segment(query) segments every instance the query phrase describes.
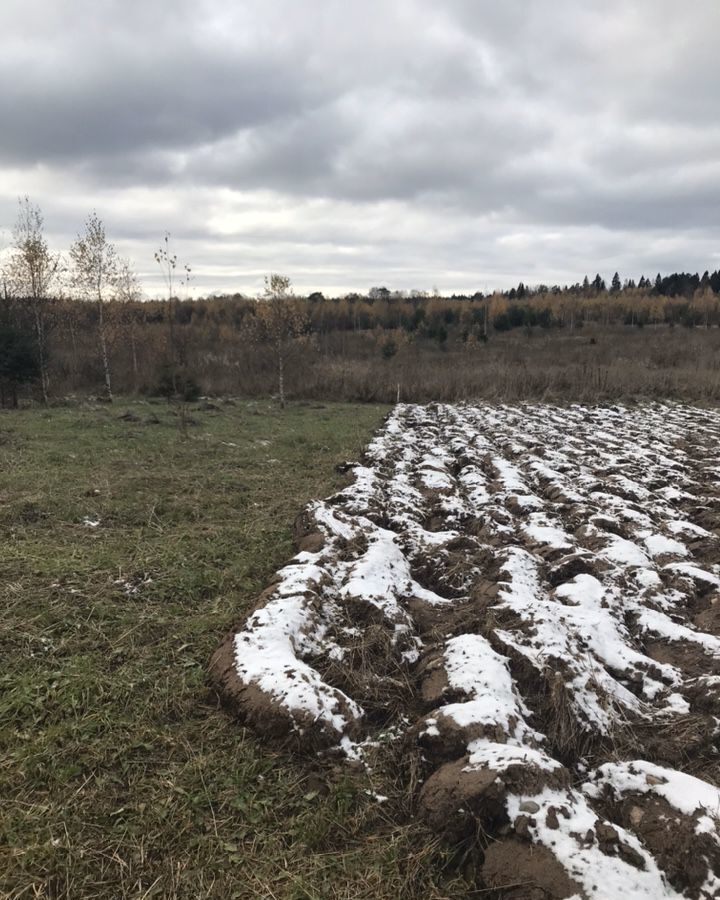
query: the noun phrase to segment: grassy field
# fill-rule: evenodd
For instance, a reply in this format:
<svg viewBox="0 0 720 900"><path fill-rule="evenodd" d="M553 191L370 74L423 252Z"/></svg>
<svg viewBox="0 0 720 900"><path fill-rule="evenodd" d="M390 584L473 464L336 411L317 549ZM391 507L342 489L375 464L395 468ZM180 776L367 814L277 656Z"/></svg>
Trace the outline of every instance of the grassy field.
<svg viewBox="0 0 720 900"><path fill-rule="evenodd" d="M336 766L314 766L260 742L219 709L206 684L206 662L227 629L240 619L278 566L292 555L291 528L295 514L308 499L329 494L343 483L334 464L357 455L386 411L381 406L294 405L283 413L267 403L238 401L189 410L191 420L183 430L173 409L163 404L122 403L0 413L0 527L2 534L0 649L0 896L8 898L322 898L467 896L460 883L443 874L443 853L417 825L406 825L369 795L370 777Z"/></svg>

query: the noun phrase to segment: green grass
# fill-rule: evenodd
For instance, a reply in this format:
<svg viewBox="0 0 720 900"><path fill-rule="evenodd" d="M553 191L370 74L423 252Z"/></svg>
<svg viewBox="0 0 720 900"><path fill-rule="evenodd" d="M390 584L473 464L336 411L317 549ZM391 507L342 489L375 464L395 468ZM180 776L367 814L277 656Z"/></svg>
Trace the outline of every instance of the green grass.
<svg viewBox="0 0 720 900"><path fill-rule="evenodd" d="M293 757L261 742L218 708L206 682L206 663L225 632L243 616L276 568L292 555L291 526L296 513L310 498L326 496L344 483L334 464L357 455L386 411L382 406L294 405L283 412L265 402L242 402L189 411L194 420L184 436L172 407L123 401L112 405L0 413L0 659L0 896L10 898L379 898L468 896L461 884L443 871L444 854L418 826L400 822L365 793L369 776ZM139 421L120 419L129 410Z"/></svg>

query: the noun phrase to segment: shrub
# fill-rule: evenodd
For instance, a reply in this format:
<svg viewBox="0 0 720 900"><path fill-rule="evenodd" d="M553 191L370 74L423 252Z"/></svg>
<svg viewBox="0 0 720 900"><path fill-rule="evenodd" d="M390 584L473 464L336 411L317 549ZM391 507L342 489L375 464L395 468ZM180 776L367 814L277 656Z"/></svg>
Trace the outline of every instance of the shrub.
<svg viewBox="0 0 720 900"><path fill-rule="evenodd" d="M6 324L0 326L0 405L5 406L8 398L14 408L18 406L18 388L37 379L40 373L39 364L34 343L32 339L27 333L12 325Z"/></svg>
<svg viewBox="0 0 720 900"><path fill-rule="evenodd" d="M187 402L194 402L198 400L201 394L201 389L194 376L184 371L176 372L174 378L171 367L166 364L161 367L155 389L152 393L171 399L175 397Z"/></svg>

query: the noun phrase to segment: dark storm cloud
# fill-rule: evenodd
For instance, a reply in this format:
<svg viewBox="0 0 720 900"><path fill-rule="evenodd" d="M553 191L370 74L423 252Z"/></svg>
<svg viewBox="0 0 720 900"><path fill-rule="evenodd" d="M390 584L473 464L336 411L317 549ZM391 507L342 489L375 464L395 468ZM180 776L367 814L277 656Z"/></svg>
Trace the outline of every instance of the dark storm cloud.
<svg viewBox="0 0 720 900"><path fill-rule="evenodd" d="M24 85L5 87L0 97L0 117L11 126L4 133L0 149L4 162L94 158L125 152L135 153L139 150L180 150L218 139L239 128L251 128L298 110L308 99L302 87L282 81L273 65L263 60L236 62L232 65L200 56L158 72L146 61L127 72L118 64L118 70L88 73L88 81L69 91L65 83L51 83L30 89ZM6 86L10 80L0 66L0 76Z"/></svg>
<svg viewBox="0 0 720 900"><path fill-rule="evenodd" d="M697 0L681 8L668 0L638 0L634 3L563 0L446 0L371 0L355 5L341 0L275 0L150 2L5 0L0 15L0 214L10 209L12 198L30 191L44 207L59 239L79 228L78 216L95 205L130 251L167 226L188 244L197 270L206 267L208 284L274 259L307 275L330 276L334 285L355 285L373 270L394 278L460 281L482 272L497 283L537 275L538 280L573 279L603 262L608 268L689 267L720 240L720 132L716 91L720 70L715 44L720 12L715 0Z"/></svg>
<svg viewBox="0 0 720 900"><path fill-rule="evenodd" d="M82 18L74 28L40 41L30 65L23 57L26 43L0 56L0 120L4 123L0 157L5 162L41 162L118 159L125 153L139 160L143 152L182 151L217 140L240 129L249 129L292 115L298 115L320 99L319 80L304 75L298 52L278 57L279 48L234 47L195 38L190 17L181 30L175 22L168 35L145 24L146 32L132 35L115 32L116 24L110 20L107 33L85 33L92 30ZM116 12L119 25L125 14L120 4ZM23 74L18 78L18 67L23 65ZM297 77L288 77L294 68Z"/></svg>

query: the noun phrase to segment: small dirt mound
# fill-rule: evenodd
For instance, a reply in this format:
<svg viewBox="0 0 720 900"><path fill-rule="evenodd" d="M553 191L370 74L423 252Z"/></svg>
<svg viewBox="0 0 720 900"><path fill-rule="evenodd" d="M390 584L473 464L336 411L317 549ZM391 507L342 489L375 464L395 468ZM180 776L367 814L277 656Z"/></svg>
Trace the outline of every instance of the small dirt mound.
<svg viewBox="0 0 720 900"><path fill-rule="evenodd" d="M433 830L448 833L455 837L472 832L478 822L491 833L507 821L506 801L508 794L536 794L547 786L559 787L568 782L568 773L560 767L547 765L547 760L540 754L528 754L518 753L507 745L482 742L481 753L489 752L490 758L496 761L496 768L477 761L475 753L441 766L426 781L420 793L418 804L419 813Z"/></svg>

